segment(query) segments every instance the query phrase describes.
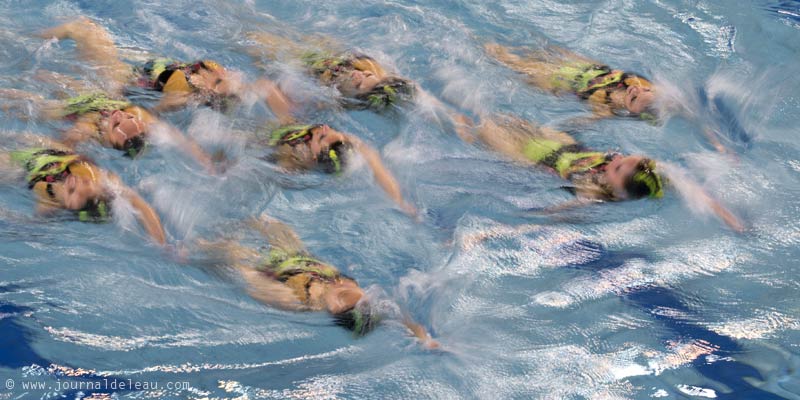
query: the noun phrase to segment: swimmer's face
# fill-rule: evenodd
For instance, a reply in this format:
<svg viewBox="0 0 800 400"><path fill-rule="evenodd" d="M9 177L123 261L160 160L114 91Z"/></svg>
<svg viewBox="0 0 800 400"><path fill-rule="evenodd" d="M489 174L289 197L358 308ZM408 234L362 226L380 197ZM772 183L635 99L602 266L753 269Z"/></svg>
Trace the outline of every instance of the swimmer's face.
<svg viewBox="0 0 800 400"><path fill-rule="evenodd" d="M333 314L339 314L347 311L355 307L359 300L363 297L364 293L357 283L349 279L340 279L330 285L323 296L323 300L327 311Z"/></svg>
<svg viewBox="0 0 800 400"><path fill-rule="evenodd" d="M59 183L53 184L53 193L55 196L55 200L59 202L63 208L70 210L79 210L85 207L86 203L91 200L101 197L103 192L101 186L94 180L84 177L78 176L74 174L70 174L65 180Z"/></svg>
<svg viewBox="0 0 800 400"><path fill-rule="evenodd" d="M644 111L653 103L655 96L653 91L649 88L638 86L628 86L624 102L625 108L632 113L638 114Z"/></svg>
<svg viewBox="0 0 800 400"><path fill-rule="evenodd" d="M110 145L116 148L123 148L127 140L145 134L145 124L138 116L124 111L116 110L108 117L106 126L103 135Z"/></svg>
<svg viewBox="0 0 800 400"><path fill-rule="evenodd" d="M379 84L382 78L371 71L367 71L353 70L346 78L342 79L338 86L338 88L343 94L352 96L369 92Z"/></svg>
<svg viewBox="0 0 800 400"><path fill-rule="evenodd" d="M192 84L199 88L211 91L219 94L226 95L230 94L231 90L232 82L228 79L227 72L223 67L213 69L199 68L190 78Z"/></svg>
<svg viewBox="0 0 800 400"><path fill-rule="evenodd" d="M615 157L606 167L605 174L606 183L613 189L615 198L624 198L628 197L625 187L625 183L631 176L637 172L637 165L645 158L641 156L620 156Z"/></svg>

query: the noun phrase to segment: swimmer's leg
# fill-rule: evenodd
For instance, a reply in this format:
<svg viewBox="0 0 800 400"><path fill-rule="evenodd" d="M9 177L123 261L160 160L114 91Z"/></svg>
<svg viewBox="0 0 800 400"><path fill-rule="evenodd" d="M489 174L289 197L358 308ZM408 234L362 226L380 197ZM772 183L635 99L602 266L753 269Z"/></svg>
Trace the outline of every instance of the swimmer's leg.
<svg viewBox="0 0 800 400"><path fill-rule="evenodd" d="M57 100L49 100L38 94L16 89L0 89L0 97L11 101L0 104L0 109L7 112L12 110L16 111L21 119L27 119L31 117L31 110L35 117L46 119L58 119L62 117L64 103ZM33 105L33 111L28 107Z"/></svg>
<svg viewBox="0 0 800 400"><path fill-rule="evenodd" d="M253 218L248 221L250 227L260 232L269 242L271 246L289 253L300 253L305 251L305 246L295 232L289 226L278 220L267 215L263 215L258 218Z"/></svg>
<svg viewBox="0 0 800 400"><path fill-rule="evenodd" d="M64 94L64 98L72 95L85 93L91 91L98 90L98 87L89 84L89 82L83 80L79 80L67 75L47 70L37 70L34 76L36 80L53 84L61 87L72 92L70 95Z"/></svg>
<svg viewBox="0 0 800 400"><path fill-rule="evenodd" d="M275 35L267 32L260 31L258 32L250 32L245 35L251 44L246 50L252 57L257 58L261 57L274 60L278 58L281 54L287 53L291 53L295 55L299 55L303 49L302 45L287 38Z"/></svg>
<svg viewBox="0 0 800 400"><path fill-rule="evenodd" d="M553 85L553 77L560 65L543 59L524 58L516 54L510 52L508 48L495 43L489 43L484 46L489 55L513 70L525 74L528 78L528 83L541 89L550 91L558 89Z"/></svg>
<svg viewBox="0 0 800 400"><path fill-rule="evenodd" d="M524 146L524 138L517 131L497 122L494 118L488 118L482 120L480 125L476 128L477 137L487 146L493 150L502 154L518 162L528 164L532 163L524 156L523 150Z"/></svg>
<svg viewBox="0 0 800 400"><path fill-rule="evenodd" d="M243 246L232 240L223 240L211 241L200 239L195 242L197 247L201 252L214 257L218 257L226 263L231 264L256 264L262 257L260 253L248 247Z"/></svg>
<svg viewBox="0 0 800 400"><path fill-rule="evenodd" d="M602 63L574 52L565 48L557 46L549 46L543 51L550 55L551 60L558 62L559 64L577 62L601 65Z"/></svg>
<svg viewBox="0 0 800 400"><path fill-rule="evenodd" d="M9 152L2 152L0 155L0 183L5 184L10 184L19 181L23 175L22 169L13 161Z"/></svg>

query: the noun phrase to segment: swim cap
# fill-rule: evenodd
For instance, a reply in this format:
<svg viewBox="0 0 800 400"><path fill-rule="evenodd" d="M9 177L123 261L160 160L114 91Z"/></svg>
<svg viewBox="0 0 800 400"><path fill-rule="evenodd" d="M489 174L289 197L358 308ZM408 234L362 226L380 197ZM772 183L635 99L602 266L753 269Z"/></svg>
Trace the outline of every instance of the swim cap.
<svg viewBox="0 0 800 400"><path fill-rule="evenodd" d="M634 86L643 88L652 89L653 87L652 83L648 80L635 73L625 73L624 76L623 82L626 86L630 87Z"/></svg>
<svg viewBox="0 0 800 400"><path fill-rule="evenodd" d="M71 98L67 100L63 112L64 116L82 115L91 112L110 111L121 110L131 106L130 102L110 99L105 93L98 92L81 95Z"/></svg>
<svg viewBox="0 0 800 400"><path fill-rule="evenodd" d="M126 140L120 149L125 152L124 156L131 158L135 158L141 154L147 147L147 143L143 137L143 135L138 135L133 137Z"/></svg>
<svg viewBox="0 0 800 400"><path fill-rule="evenodd" d="M662 179L656 171L656 161L649 159L644 159L637 164L637 170L626 183L625 187L630 196L637 198L643 197L646 195L652 198L662 198L664 194L663 189Z"/></svg>
<svg viewBox="0 0 800 400"><path fill-rule="evenodd" d="M98 168L92 164L86 161L79 161L69 165L68 169L70 174L83 178L88 179L96 183L99 182L100 176L100 172Z"/></svg>
<svg viewBox="0 0 800 400"><path fill-rule="evenodd" d="M198 62L198 64L201 68L211 71L223 71L224 69L221 65L214 61L210 60L202 60Z"/></svg>
<svg viewBox="0 0 800 400"><path fill-rule="evenodd" d="M377 314L373 313L371 307L367 303L363 303L357 305L348 311L334 315L335 324L352 331L354 336L357 337L364 336L375 328L380 321L380 317Z"/></svg>
<svg viewBox="0 0 800 400"><path fill-rule="evenodd" d="M413 97L415 89L413 84L409 81L405 79L397 77L388 77L379 82L373 89L368 92L356 95L355 98L360 101L365 108L369 108L377 110L382 110L401 101L406 101Z"/></svg>
<svg viewBox="0 0 800 400"><path fill-rule="evenodd" d="M110 215L110 208L106 200L98 197L97 199L89 200L86 206L77 212L79 221L84 222L91 222L98 223L107 221Z"/></svg>
<svg viewBox="0 0 800 400"><path fill-rule="evenodd" d="M327 173L340 174L349 161L349 156L353 145L340 141L331 145L328 150L323 150L322 154L319 155L318 160L318 165Z"/></svg>

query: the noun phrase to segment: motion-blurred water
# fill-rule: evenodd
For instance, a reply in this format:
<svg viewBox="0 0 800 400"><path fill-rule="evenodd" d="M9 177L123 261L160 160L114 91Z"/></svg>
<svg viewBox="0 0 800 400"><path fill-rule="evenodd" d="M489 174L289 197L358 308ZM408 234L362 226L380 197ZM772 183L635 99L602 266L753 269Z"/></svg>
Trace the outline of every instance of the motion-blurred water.
<svg viewBox="0 0 800 400"><path fill-rule="evenodd" d="M241 1L37 1L0 3L0 86L53 94L64 88L34 79L40 69L82 77L92 76L92 69L76 58L72 41L56 43L35 37L38 31L83 14L108 28L129 61L160 54L183 59L212 58L251 77L267 74L309 101L327 102L331 92L318 88L290 64L270 64L260 69L241 49L246 31L318 33L365 52L471 116L502 112L556 126L587 111L572 97L556 98L528 87L520 76L486 58L481 46L488 41L533 48L553 44L671 83L672 94L691 108L691 118L673 118L661 127L625 120L605 120L576 133L581 140L597 148L644 153L663 161L695 180L746 221L749 231L738 236L671 190L662 200L599 205L552 215L534 212L570 199L558 180L545 172L521 168L480 147L462 143L445 125L431 122L424 103L402 115L386 116L328 108L309 112L308 118L357 135L378 148L421 215L419 223L403 215L376 187L363 165L334 180L317 174L282 176L261 157L264 151L246 145L245 135L273 119L263 106L250 104L229 116L199 108L170 114L167 118L210 150L225 150L232 164L223 176L209 177L169 146L154 148L135 162L92 144L82 149L144 195L162 216L172 241L185 242L234 233L242 219L265 212L291 224L315 254L331 262L382 297L394 300L431 331L447 351L425 352L396 324L388 324L358 341L322 313L290 313L269 308L248 297L239 281L224 271L179 264L142 239L137 227L122 223L102 225L43 220L33 215L34 202L24 185L4 186L0 196L0 377L17 385L0 398L77 397L100 392L123 398L637 398L800 398L799 351L800 169L798 129L800 30L797 1L533 1ZM23 131L56 137L61 126L3 113L3 143ZM92 382L188 382L159 390L90 389ZM736 157L720 156L702 139L701 124L715 125ZM23 381L45 381L51 389L22 389Z"/></svg>

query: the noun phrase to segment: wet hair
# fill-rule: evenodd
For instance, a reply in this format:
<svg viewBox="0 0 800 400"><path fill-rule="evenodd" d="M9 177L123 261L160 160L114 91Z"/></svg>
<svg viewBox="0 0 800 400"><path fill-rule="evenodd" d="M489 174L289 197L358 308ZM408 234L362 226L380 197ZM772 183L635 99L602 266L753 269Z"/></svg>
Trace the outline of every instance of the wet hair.
<svg viewBox="0 0 800 400"><path fill-rule="evenodd" d="M334 315L334 322L335 324L353 332L354 337L360 337L365 335L374 329L378 325L380 318L375 314L373 314L371 309L365 302L354 307L347 311Z"/></svg>
<svg viewBox="0 0 800 400"><path fill-rule="evenodd" d="M413 83L408 80L397 77L391 76L383 79L372 89L368 92L355 95L353 99L357 100L356 106L380 111L398 103L410 100L414 96L415 88Z"/></svg>
<svg viewBox="0 0 800 400"><path fill-rule="evenodd" d="M123 151L125 156L131 158L135 158L142 153L147 146L147 143L141 134L128 139L120 146L115 146L116 149Z"/></svg>
<svg viewBox="0 0 800 400"><path fill-rule="evenodd" d="M625 180L624 187L629 197L633 199L639 199L647 196L653 198L658 198L663 197L663 186L661 178L655 170L656 166L656 162L650 159L644 158L636 166L634 172Z"/></svg>
<svg viewBox="0 0 800 400"><path fill-rule="evenodd" d="M318 160L318 165L325 173L338 174L345 168L349 161L350 154L353 148L351 144L346 142L338 141L330 146L327 150L323 150L322 154L319 155Z"/></svg>

